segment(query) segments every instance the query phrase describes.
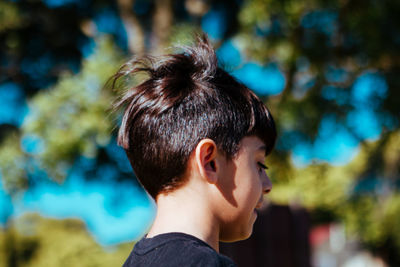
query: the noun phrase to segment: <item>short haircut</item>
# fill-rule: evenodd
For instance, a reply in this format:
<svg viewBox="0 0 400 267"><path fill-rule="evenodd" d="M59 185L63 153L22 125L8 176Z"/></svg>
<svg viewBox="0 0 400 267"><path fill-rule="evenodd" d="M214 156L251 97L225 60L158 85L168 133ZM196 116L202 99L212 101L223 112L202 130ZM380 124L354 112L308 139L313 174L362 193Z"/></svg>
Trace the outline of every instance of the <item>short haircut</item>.
<svg viewBox="0 0 400 267"><path fill-rule="evenodd" d="M232 159L238 151L241 140L247 136L257 136L266 144L266 154L270 153L274 146L276 139L276 130L274 121L269 111L263 103L255 94L220 67L214 50L205 34L197 36L195 44L191 47L185 47L182 53L166 55L157 59L148 57L135 58L125 64L121 68L112 78L114 87L119 78L124 77L131 80L141 73L147 74L146 78L137 85L128 85L128 89L114 105L116 109L124 109L121 125L118 134L118 144L124 148L129 159L134 172L140 183L155 200L159 193L167 193L172 191L185 183L184 175L186 170L189 157L199 142L205 138L210 138L215 142L219 151L223 152L228 159Z"/></svg>

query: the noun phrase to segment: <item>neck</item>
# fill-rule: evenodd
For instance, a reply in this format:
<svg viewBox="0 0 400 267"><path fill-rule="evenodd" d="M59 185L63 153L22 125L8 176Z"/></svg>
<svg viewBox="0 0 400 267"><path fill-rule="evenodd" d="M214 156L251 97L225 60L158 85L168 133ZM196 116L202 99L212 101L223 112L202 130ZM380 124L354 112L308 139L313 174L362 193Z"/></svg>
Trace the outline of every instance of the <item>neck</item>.
<svg viewBox="0 0 400 267"><path fill-rule="evenodd" d="M219 227L215 219L205 203L204 202L204 198L197 198L199 192L189 192L192 190L185 191L177 190L166 195L161 193L157 198L157 211L155 220L147 236L152 237L161 234L173 232L180 232L194 236L204 241L218 252L219 252Z"/></svg>

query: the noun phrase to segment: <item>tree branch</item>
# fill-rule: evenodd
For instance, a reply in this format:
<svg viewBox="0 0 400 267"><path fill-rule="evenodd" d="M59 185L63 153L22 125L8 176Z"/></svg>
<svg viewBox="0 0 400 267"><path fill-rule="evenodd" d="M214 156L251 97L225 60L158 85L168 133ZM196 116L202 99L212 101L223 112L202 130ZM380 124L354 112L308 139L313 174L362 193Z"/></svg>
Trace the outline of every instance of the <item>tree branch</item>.
<svg viewBox="0 0 400 267"><path fill-rule="evenodd" d="M152 29L151 50L152 54L162 54L163 50L162 49L166 47L172 26L173 19L172 0L155 0L155 7L152 26L153 25Z"/></svg>
<svg viewBox="0 0 400 267"><path fill-rule="evenodd" d="M145 51L145 37L144 32L141 25L139 21L136 17L132 9L135 0L119 0L117 1L119 12L121 17L127 34L128 40L128 47L130 52L134 54L143 54Z"/></svg>

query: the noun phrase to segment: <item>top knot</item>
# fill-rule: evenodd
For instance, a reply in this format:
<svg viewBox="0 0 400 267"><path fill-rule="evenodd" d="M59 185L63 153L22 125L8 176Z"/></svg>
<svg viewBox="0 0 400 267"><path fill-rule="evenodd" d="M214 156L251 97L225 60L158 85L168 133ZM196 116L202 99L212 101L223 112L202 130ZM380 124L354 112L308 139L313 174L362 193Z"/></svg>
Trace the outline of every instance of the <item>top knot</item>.
<svg viewBox="0 0 400 267"><path fill-rule="evenodd" d="M194 79L205 80L203 81L211 80L217 72L218 66L218 62L217 57L213 48L211 45L209 40L205 34L197 35L196 42L196 46L189 48L187 48L185 52L190 56L195 67L196 71L192 74Z"/></svg>
<svg viewBox="0 0 400 267"><path fill-rule="evenodd" d="M130 128L131 123L136 117L150 109L152 114L161 114L166 110L181 103L191 92L197 88L204 88L214 77L218 70L218 61L214 50L205 34L201 34L196 37L196 42L194 46L190 47L181 46L183 53L177 54L172 54L156 58L147 56L132 59L122 66L118 72L113 77L113 89L117 80L122 77L127 78L134 78L139 73L144 73L147 77L139 84L133 87L128 88L127 92L122 96L118 102L114 105L116 109L126 106L126 110L122 122L121 129ZM128 136L126 132L120 131L119 142L123 147L129 147Z"/></svg>
<svg viewBox="0 0 400 267"><path fill-rule="evenodd" d="M194 80L201 82L212 80L217 71L218 67L218 61L214 50L206 34L196 35L194 46L176 46L184 51L179 54L171 54L159 59L157 65L153 65L155 73L161 76L166 75L179 75L181 78L190 76Z"/></svg>

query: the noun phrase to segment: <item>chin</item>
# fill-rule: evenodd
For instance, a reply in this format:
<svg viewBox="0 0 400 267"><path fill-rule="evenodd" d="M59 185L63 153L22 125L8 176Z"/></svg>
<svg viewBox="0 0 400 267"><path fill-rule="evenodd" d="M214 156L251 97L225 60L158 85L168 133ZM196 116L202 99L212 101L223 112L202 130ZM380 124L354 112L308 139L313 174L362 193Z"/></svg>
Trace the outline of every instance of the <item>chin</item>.
<svg viewBox="0 0 400 267"><path fill-rule="evenodd" d="M243 240L248 239L251 235L253 231L253 226L257 218L257 213L255 209L251 214L245 217L243 217L239 220L233 221L227 224L226 224L221 228L220 229L220 233L219 238L221 242L234 242Z"/></svg>
<svg viewBox="0 0 400 267"><path fill-rule="evenodd" d="M239 236L224 238L223 237L221 238L220 239L221 242L228 243L240 241L248 239L251 235L252 234L252 230L250 233L241 235Z"/></svg>
<svg viewBox="0 0 400 267"><path fill-rule="evenodd" d="M227 243L239 241L247 239L251 236L253 229L253 224L251 224L251 226L244 227L243 229L238 229L237 231L231 232L224 232L220 234L220 240L221 242L225 242Z"/></svg>

